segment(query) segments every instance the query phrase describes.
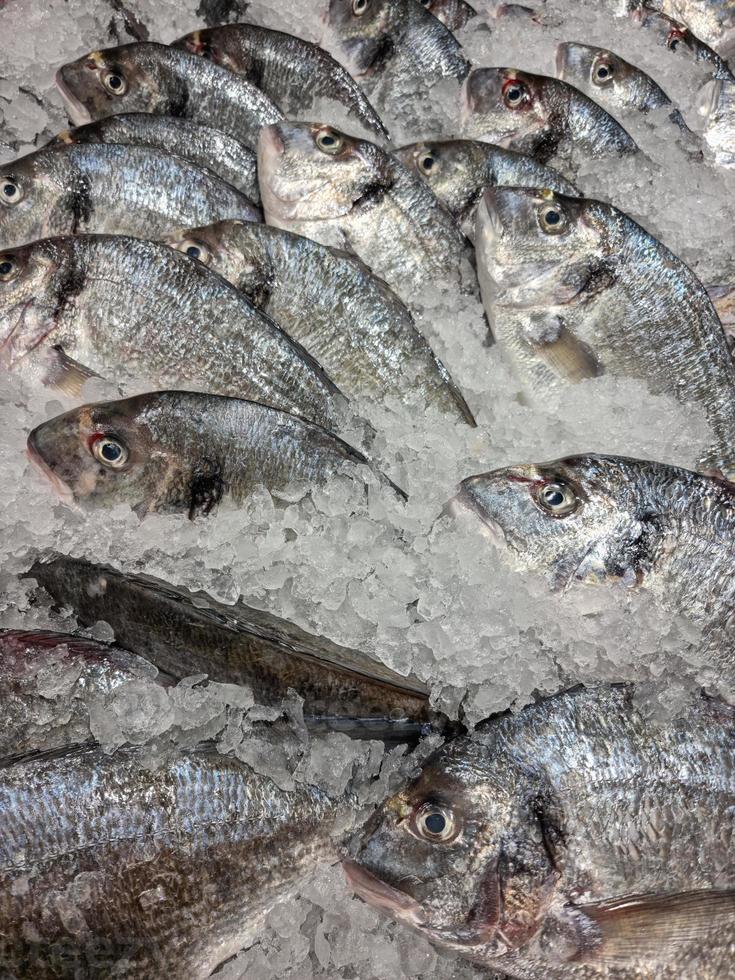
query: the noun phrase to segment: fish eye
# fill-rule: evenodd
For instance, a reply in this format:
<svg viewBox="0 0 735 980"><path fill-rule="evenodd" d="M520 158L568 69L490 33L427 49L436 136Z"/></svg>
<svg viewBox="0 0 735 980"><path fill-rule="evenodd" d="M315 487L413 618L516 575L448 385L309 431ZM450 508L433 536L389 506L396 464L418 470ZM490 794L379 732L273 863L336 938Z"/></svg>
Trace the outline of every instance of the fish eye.
<svg viewBox="0 0 735 980"><path fill-rule="evenodd" d="M424 175L429 176L438 170L438 161L432 152L427 152L420 155L417 161L418 168Z"/></svg>
<svg viewBox="0 0 735 980"><path fill-rule="evenodd" d="M530 96L527 86L522 82L516 79L509 79L504 84L502 90L503 100L508 108L516 109L525 104L530 100Z"/></svg>
<svg viewBox="0 0 735 980"><path fill-rule="evenodd" d="M12 255L2 255L0 258L0 282L8 282L17 277L20 270L20 267Z"/></svg>
<svg viewBox="0 0 735 980"><path fill-rule="evenodd" d="M353 0L352 5L353 14L358 17L363 15L369 7L370 0Z"/></svg>
<svg viewBox="0 0 735 980"><path fill-rule="evenodd" d="M340 152L344 144L342 137L333 130L324 128L318 132L315 139L317 146L324 152L330 155L334 155Z"/></svg>
<svg viewBox="0 0 735 980"><path fill-rule="evenodd" d="M564 517L574 512L579 505L579 500L571 486L561 480L544 483L537 492L537 499L542 508L557 517Z"/></svg>
<svg viewBox="0 0 735 980"><path fill-rule="evenodd" d="M191 258L196 260L206 265L210 264L211 258L211 254L208 248L202 242L191 239L186 239L177 248Z"/></svg>
<svg viewBox="0 0 735 980"><path fill-rule="evenodd" d="M90 441L90 448L95 459L107 468L120 469L126 464L129 454L127 447L116 437L98 434Z"/></svg>
<svg viewBox="0 0 735 980"><path fill-rule="evenodd" d="M421 5L427 8L431 7L432 1L433 0L420 0Z"/></svg>
<svg viewBox="0 0 735 980"><path fill-rule="evenodd" d="M5 177L0 180L0 199L4 205L12 206L18 203L23 198L23 192L18 182L13 177Z"/></svg>
<svg viewBox="0 0 735 980"><path fill-rule="evenodd" d="M593 68L592 82L599 85L605 85L612 81L614 74L614 69L612 64L606 61L601 61Z"/></svg>
<svg viewBox="0 0 735 980"><path fill-rule="evenodd" d="M567 219L565 213L557 203L544 205L539 213L539 222L542 230L548 234L560 234L567 228Z"/></svg>
<svg viewBox="0 0 735 980"><path fill-rule="evenodd" d="M685 32L678 28L673 28L670 32L666 40L666 45L671 51L676 51L680 42L685 40Z"/></svg>
<svg viewBox="0 0 735 980"><path fill-rule="evenodd" d="M445 806L429 802L422 805L417 809L412 818L410 828L413 834L423 840L433 843L447 843L455 839L459 832L459 826L451 810Z"/></svg>
<svg viewBox="0 0 735 980"><path fill-rule="evenodd" d="M104 87L110 94L117 96L121 96L125 94L127 90L127 83L123 75L118 71L107 70L102 73L101 80Z"/></svg>

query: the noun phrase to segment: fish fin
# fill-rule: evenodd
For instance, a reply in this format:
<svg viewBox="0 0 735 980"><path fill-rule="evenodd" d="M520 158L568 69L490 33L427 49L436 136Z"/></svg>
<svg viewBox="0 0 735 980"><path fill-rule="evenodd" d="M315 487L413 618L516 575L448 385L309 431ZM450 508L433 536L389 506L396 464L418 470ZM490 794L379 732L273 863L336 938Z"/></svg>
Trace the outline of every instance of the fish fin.
<svg viewBox="0 0 735 980"><path fill-rule="evenodd" d="M188 516L191 521L200 513L206 517L220 502L225 492L226 486L219 465L215 463L209 463L202 468L198 468L193 475L189 487L190 498Z"/></svg>
<svg viewBox="0 0 735 980"><path fill-rule="evenodd" d="M589 347L577 338L567 327L563 318L557 314L545 313L532 316L530 321L524 332L525 341L554 374L568 382L575 383L585 379L599 376L602 372L602 368Z"/></svg>
<svg viewBox="0 0 735 980"><path fill-rule="evenodd" d="M92 377L101 377L96 372L75 360L65 353L61 345L55 345L49 350L47 371L43 380L45 384L58 389L71 397L79 397L84 384Z"/></svg>
<svg viewBox="0 0 735 980"><path fill-rule="evenodd" d="M664 953L669 955L679 947L701 942L707 937L728 927L735 928L735 889L705 890L663 895L646 895L634 896L602 903L574 907L596 925L599 944L596 949L578 954L575 959L591 959L622 963L638 959L659 959Z"/></svg>

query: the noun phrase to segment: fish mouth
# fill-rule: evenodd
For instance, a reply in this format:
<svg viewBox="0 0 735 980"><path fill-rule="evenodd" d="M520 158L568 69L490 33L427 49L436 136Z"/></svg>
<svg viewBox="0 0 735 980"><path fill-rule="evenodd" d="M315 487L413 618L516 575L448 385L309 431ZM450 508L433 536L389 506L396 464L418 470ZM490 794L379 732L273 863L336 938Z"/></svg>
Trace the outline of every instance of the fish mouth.
<svg viewBox="0 0 735 980"><path fill-rule="evenodd" d="M61 96L68 114L71 120L75 126L79 126L84 125L92 121L91 113L73 93L65 81L63 75L64 68L60 68L55 75L55 84Z"/></svg>
<svg viewBox="0 0 735 980"><path fill-rule="evenodd" d="M556 77L561 80L567 81L566 72L569 62L569 44L562 42L557 45L555 57L555 67Z"/></svg>
<svg viewBox="0 0 735 980"><path fill-rule="evenodd" d="M703 119L707 120L711 117L719 102L723 86L723 81L713 79L704 84L697 94L695 102L697 112Z"/></svg>
<svg viewBox="0 0 735 980"><path fill-rule="evenodd" d="M504 530L500 524L493 518L479 501L473 487L477 484L486 485L486 480L481 476L467 478L459 485L458 492L447 503L445 510L451 517L457 519L469 514L474 518L479 520L483 534L495 545L507 546L507 538Z"/></svg>
<svg viewBox="0 0 735 980"><path fill-rule="evenodd" d="M424 913L419 903L409 895L388 884L352 859L343 858L342 865L348 882L353 891L369 905L389 912L403 922L419 929L426 926Z"/></svg>
<svg viewBox="0 0 735 980"><path fill-rule="evenodd" d="M74 495L70 486L61 479L44 458L39 448L37 440L38 429L34 429L29 435L27 441L26 453L29 460L44 477L49 481L59 498L70 507L75 505Z"/></svg>

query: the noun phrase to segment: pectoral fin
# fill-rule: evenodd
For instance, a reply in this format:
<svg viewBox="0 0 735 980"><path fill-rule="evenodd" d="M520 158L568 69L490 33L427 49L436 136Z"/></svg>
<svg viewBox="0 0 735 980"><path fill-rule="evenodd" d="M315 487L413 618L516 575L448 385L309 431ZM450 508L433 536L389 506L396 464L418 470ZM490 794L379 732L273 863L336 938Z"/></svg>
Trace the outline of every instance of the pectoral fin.
<svg viewBox="0 0 735 980"><path fill-rule="evenodd" d="M539 359L543 361L552 372L564 381L575 383L585 379L599 376L603 370L590 348L576 337L567 327L563 318L556 314L539 314L532 316L526 328L524 339Z"/></svg>
<svg viewBox="0 0 735 980"><path fill-rule="evenodd" d="M68 356L60 345L56 345L49 350L47 371L43 379L45 384L58 389L71 397L79 397L84 383L92 377L101 377L97 373Z"/></svg>

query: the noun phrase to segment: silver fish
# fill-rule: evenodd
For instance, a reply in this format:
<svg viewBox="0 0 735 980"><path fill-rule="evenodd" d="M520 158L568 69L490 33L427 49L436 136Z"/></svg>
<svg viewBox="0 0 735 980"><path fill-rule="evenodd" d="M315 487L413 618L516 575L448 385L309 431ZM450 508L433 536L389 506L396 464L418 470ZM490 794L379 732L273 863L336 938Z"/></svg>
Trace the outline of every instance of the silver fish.
<svg viewBox="0 0 735 980"><path fill-rule="evenodd" d="M64 144L47 147L0 167L0 248L8 249L47 235L87 232L109 232L156 237L183 225L203 223L227 217L258 221L260 217L259 209L246 197L229 184L185 160L158 149L144 146L89 144Z"/></svg>
<svg viewBox="0 0 735 980"><path fill-rule="evenodd" d="M557 171L540 163L531 156L490 143L470 140L448 140L415 143L397 149L394 154L410 169L425 181L439 199L458 220L463 231L470 239L474 239L477 205L486 188L497 185L544 187L572 196L579 193L573 184Z"/></svg>
<svg viewBox="0 0 735 980"><path fill-rule="evenodd" d="M80 125L116 113L145 112L182 117L207 125L212 125L254 149L261 127L283 118L281 111L260 89L226 69L179 49L147 41L89 53L76 61L63 66L57 73L56 82L74 125Z"/></svg>
<svg viewBox="0 0 735 980"><path fill-rule="evenodd" d="M236 73L256 85L283 109L295 113L301 113L319 98L327 98L340 102L366 127L380 137L389 138L388 130L360 88L344 68L325 51L316 45L289 34L254 25L239 23L195 31L174 42L174 46L204 57Z"/></svg>
<svg viewBox="0 0 735 980"><path fill-rule="evenodd" d="M735 168L735 81L712 80L704 86L699 95L700 110L706 119L703 139L713 154L717 165L729 168Z"/></svg>
<svg viewBox="0 0 735 980"><path fill-rule="evenodd" d="M17 369L48 352L51 346L75 362L68 366L69 382L73 381L78 364L113 379L122 369L161 387L191 387L253 399L320 423L334 423L343 413L346 401L315 361L239 291L205 266L162 244L119 236L97 236L49 238L0 255L0 364Z"/></svg>
<svg viewBox="0 0 735 980"><path fill-rule="evenodd" d="M459 30L465 27L469 20L477 15L477 11L465 0L417 0L421 5L436 17L452 32Z"/></svg>
<svg viewBox="0 0 735 980"><path fill-rule="evenodd" d="M257 178L256 156L253 150L219 130L183 118L140 112L110 116L93 123L62 132L55 138L54 143L101 143L143 145L160 149L184 158L202 169L208 170L240 191L253 201L259 202L259 190Z"/></svg>
<svg viewBox="0 0 735 980"><path fill-rule="evenodd" d="M337 42L340 57L354 77L388 75L395 81L413 78L429 82L444 77L464 78L470 65L462 52L461 46L449 29L417 0L330 0L327 22Z"/></svg>
<svg viewBox="0 0 735 980"><path fill-rule="evenodd" d="M188 230L167 239L168 244L206 264L247 294L249 298L275 320L322 364L335 383L349 396L365 395L379 399L399 397L407 405L430 405L473 425L473 416L456 385L414 324L411 314L398 297L359 260L349 254L277 228L251 223L226 221L205 227Z"/></svg>
<svg viewBox="0 0 735 980"><path fill-rule="evenodd" d="M691 704L680 718L666 722L651 721L637 706L631 689L619 687L566 693L483 724L476 734L448 742L423 764L418 776L385 801L349 849L344 868L356 893L444 949L520 980L643 980L721 980L732 975L732 944L735 939L735 860L733 856L735 781L732 753L735 723L732 707L702 698Z"/></svg>
<svg viewBox="0 0 735 980"><path fill-rule="evenodd" d="M557 154L569 154L575 150L594 158L608 154L627 154L637 152L638 146L618 122L596 103L568 83L552 78L508 68L477 68L470 73L464 84L461 129L464 136L495 142L502 146L531 154L543 164Z"/></svg>
<svg viewBox="0 0 735 980"><path fill-rule="evenodd" d="M709 70L713 78L735 81L733 74L726 60L697 36L682 22L641 4L636 6L630 15L633 22L651 31L658 45L663 46L679 57Z"/></svg>
<svg viewBox="0 0 735 980"><path fill-rule="evenodd" d="M735 33L735 3L731 0L628 0L628 6L635 10L645 7L657 10L671 18L683 23L705 42L719 47L722 43L726 43Z"/></svg>
<svg viewBox="0 0 735 980"><path fill-rule="evenodd" d="M706 414L717 441L703 461L707 466L735 476L735 371L721 324L703 286L688 267L630 218L609 204L528 189L489 188L478 210L476 245L482 297L494 334L526 387L532 392L542 392L603 373L641 378L655 392L665 392L680 400L699 403Z"/></svg>
<svg viewBox="0 0 735 980"><path fill-rule="evenodd" d="M325 124L288 122L263 128L257 157L264 213L269 224L355 253L406 301L425 284L456 277L468 245L454 219L424 183L406 169L401 162L371 142L351 137Z"/></svg>

